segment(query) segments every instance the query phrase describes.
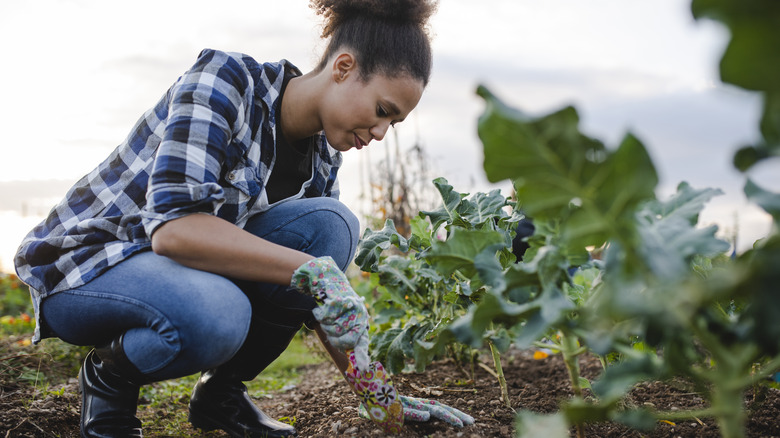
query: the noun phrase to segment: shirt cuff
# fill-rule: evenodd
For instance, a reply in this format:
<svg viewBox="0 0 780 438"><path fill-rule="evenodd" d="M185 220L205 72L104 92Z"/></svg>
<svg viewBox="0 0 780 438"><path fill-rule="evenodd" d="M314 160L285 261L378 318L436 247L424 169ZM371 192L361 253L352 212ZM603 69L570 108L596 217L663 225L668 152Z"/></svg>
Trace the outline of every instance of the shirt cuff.
<svg viewBox="0 0 780 438"><path fill-rule="evenodd" d="M154 231L160 226L168 221L196 213L204 213L216 215L219 208L225 201L225 194L223 188L215 183L204 183L199 185L177 184L164 184L155 186L147 195L147 203L142 212L142 223L147 236L151 237Z"/></svg>

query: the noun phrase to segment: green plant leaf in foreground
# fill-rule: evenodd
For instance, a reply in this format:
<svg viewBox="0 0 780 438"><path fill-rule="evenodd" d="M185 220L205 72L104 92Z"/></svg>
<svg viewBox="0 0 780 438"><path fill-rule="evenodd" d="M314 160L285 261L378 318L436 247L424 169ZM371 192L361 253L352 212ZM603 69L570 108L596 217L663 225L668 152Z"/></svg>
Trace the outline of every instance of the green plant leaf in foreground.
<svg viewBox="0 0 780 438"><path fill-rule="evenodd" d="M486 108L478 123L478 133L483 143L485 156L484 167L488 180L495 182L510 178L514 182L518 203L528 216L539 220L561 219L563 238L584 245L599 246L616 233L623 233L633 219L633 211L640 202L653 198L658 179L655 169L645 148L637 138L628 134L615 151L607 150L601 142L581 134L578 127L579 118L574 108L569 107L545 116L533 119L506 105L483 86L476 92L486 100Z"/></svg>
<svg viewBox="0 0 780 438"><path fill-rule="evenodd" d="M749 200L753 201L773 217L774 225L776 229L780 226L780 194L770 192L761 188L752 181L748 180L744 188L744 191Z"/></svg>
<svg viewBox="0 0 780 438"><path fill-rule="evenodd" d="M516 421L516 436L519 438L534 438L538 437L553 438L569 438L569 425L562 413L550 414L539 414L528 411L521 411L518 415Z"/></svg>
<svg viewBox="0 0 780 438"><path fill-rule="evenodd" d="M731 38L720 63L720 76L723 81L750 90L763 92L764 107L760 127L764 141L759 144L742 148L734 155L734 166L741 171L746 171L759 161L774 156L780 156L780 82L777 78L780 65L780 2L773 0L692 0L691 10L696 20L706 17L720 21L728 27Z"/></svg>
<svg viewBox="0 0 780 438"><path fill-rule="evenodd" d="M778 294L778 286L780 282L780 234L775 233L759 244L755 249L745 254L738 259L741 274L735 289L749 298L749 304L740 318L751 330L749 338L756 340L765 350L774 355L780 354L780 325L777 321L780 310L780 294Z"/></svg>

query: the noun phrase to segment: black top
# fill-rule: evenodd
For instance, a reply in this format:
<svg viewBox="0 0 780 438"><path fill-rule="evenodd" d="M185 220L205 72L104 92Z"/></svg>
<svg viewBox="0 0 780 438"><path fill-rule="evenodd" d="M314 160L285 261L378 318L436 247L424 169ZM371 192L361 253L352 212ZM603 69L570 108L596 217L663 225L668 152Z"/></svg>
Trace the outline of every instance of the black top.
<svg viewBox="0 0 780 438"><path fill-rule="evenodd" d="M269 204L285 199L298 193L304 183L310 179L312 174L312 152L315 145L313 137L305 138L291 144L287 142L281 130L282 123L281 106L288 81L294 76L286 74L279 99L279 107L276 112L277 116L276 161L266 186L266 192Z"/></svg>

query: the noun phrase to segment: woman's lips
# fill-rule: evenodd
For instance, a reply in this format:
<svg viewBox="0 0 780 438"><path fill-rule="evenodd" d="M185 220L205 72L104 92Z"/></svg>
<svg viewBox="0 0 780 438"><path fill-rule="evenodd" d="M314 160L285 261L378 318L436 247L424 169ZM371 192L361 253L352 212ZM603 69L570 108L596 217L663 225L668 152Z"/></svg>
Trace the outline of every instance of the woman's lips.
<svg viewBox="0 0 780 438"><path fill-rule="evenodd" d="M358 150L362 149L363 147L367 145L357 134L354 134L355 140L355 148Z"/></svg>

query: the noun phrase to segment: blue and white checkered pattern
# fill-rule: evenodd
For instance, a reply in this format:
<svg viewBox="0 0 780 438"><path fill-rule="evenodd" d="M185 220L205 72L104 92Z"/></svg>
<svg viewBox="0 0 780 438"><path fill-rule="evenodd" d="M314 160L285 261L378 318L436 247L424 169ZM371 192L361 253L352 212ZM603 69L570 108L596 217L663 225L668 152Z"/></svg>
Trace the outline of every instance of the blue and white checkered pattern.
<svg viewBox="0 0 780 438"><path fill-rule="evenodd" d="M275 164L276 114L284 74L297 76L302 73L287 61L261 64L243 54L203 50L193 67L180 77L156 105L142 116L123 143L119 145L105 161L75 184L60 203L53 208L48 217L24 238L15 259L18 276L32 288L36 311L42 297L82 285L131 255L151 247L150 235L163 223L193 213L213 214L242 227L251 215L269 209L264 187ZM297 197L338 197L337 173L342 161L341 154L329 146L321 133L316 140L318 152L313 159L313 176Z"/></svg>

